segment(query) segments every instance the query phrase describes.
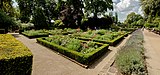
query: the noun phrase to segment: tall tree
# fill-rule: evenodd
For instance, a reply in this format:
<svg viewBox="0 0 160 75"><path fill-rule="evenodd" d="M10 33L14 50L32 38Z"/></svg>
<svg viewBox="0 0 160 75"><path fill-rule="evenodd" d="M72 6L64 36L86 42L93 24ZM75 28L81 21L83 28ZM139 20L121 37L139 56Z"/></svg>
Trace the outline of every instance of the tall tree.
<svg viewBox="0 0 160 75"><path fill-rule="evenodd" d="M156 16L160 16L160 9L159 11L160 7L160 0L141 0L141 5L145 15L147 16L150 15L153 17Z"/></svg>
<svg viewBox="0 0 160 75"><path fill-rule="evenodd" d="M0 7L1 11L5 12L7 15L13 17L14 15L14 10L12 4L13 4L12 0L0 0Z"/></svg>
<svg viewBox="0 0 160 75"><path fill-rule="evenodd" d="M85 6L85 11L88 15L89 14L93 13L95 18L97 18L97 15L104 13L108 11L108 9L111 10L113 10L113 4L112 0L84 0Z"/></svg>
<svg viewBox="0 0 160 75"><path fill-rule="evenodd" d="M81 22L83 14L82 8L85 7L83 5L83 1L81 0L68 0L66 1L64 2L66 3L62 2L64 3L60 5L64 5L62 6L61 17L61 18L64 23L66 26L67 27L74 27L75 29L76 25L79 25L81 24ZM77 24L76 23L77 21Z"/></svg>
<svg viewBox="0 0 160 75"><path fill-rule="evenodd" d="M144 18L140 15L133 12L129 14L128 14L127 18L124 23L130 26L130 24L132 28L133 25L137 25L137 21L139 21L139 20Z"/></svg>
<svg viewBox="0 0 160 75"><path fill-rule="evenodd" d="M115 12L115 21L116 25L118 22L118 14L119 13Z"/></svg>
<svg viewBox="0 0 160 75"><path fill-rule="evenodd" d="M20 12L20 18L22 22L26 23L30 21L30 18L32 11L31 9L33 5L31 4L35 4L33 2L33 0L16 0L19 6Z"/></svg>

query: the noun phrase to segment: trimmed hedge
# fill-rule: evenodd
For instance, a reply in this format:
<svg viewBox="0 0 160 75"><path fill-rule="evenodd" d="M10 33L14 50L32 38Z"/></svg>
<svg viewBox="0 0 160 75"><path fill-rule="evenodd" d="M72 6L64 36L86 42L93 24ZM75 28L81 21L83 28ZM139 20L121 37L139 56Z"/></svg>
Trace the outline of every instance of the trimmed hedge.
<svg viewBox="0 0 160 75"><path fill-rule="evenodd" d="M39 43L52 49L60 53L73 59L79 62L80 63L87 65L88 65L93 61L95 61L93 60L100 56L102 56L102 54L106 52L108 50L108 46L110 45L107 44L97 43L95 44L100 45L100 47L93 51L89 53L85 54L84 54L80 52L78 52L74 50L70 50L62 46L58 45L54 43L49 42L45 40L42 39L44 38L38 38L37 41Z"/></svg>
<svg viewBox="0 0 160 75"><path fill-rule="evenodd" d="M30 50L20 42L17 40L11 35L7 34L0 34L0 75L31 75L32 69L32 62L33 56Z"/></svg>
<svg viewBox="0 0 160 75"><path fill-rule="evenodd" d="M42 30L32 30L28 31L25 31L21 33L25 36L26 36L31 39L34 38L44 37L48 37L49 35L49 34Z"/></svg>
<svg viewBox="0 0 160 75"><path fill-rule="evenodd" d="M78 37L78 39L84 40L89 41L87 40L92 40L96 42L105 43L110 44L108 45L114 46L120 42L127 34L119 36L118 37L110 41L102 40L96 39L86 38L82 37Z"/></svg>

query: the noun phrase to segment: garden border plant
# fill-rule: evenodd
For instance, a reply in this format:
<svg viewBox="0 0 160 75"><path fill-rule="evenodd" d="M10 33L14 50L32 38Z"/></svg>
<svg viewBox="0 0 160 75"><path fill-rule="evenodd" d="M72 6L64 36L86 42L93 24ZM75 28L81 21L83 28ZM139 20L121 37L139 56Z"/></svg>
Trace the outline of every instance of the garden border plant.
<svg viewBox="0 0 160 75"><path fill-rule="evenodd" d="M0 75L31 75L32 69L33 56L30 50L24 45L13 37L12 35L8 34L0 34Z"/></svg>
<svg viewBox="0 0 160 75"><path fill-rule="evenodd" d="M100 47L99 47L93 51L89 53L85 54L84 54L80 52L74 51L76 50L71 50L65 47L58 45L54 43L49 42L45 40L42 39L44 38L38 38L37 41L39 43L54 50L55 51L56 51L64 55L77 61L82 64L86 65L87 66L92 63L95 59L101 56L106 52L107 52L108 48L109 45L107 44L105 44L93 42L94 43L98 45L100 45ZM81 41L84 42L86 41Z"/></svg>
<svg viewBox="0 0 160 75"><path fill-rule="evenodd" d="M118 68L120 72L124 75L130 75L134 74L139 75L147 75L147 70L145 61L144 56L144 51L143 40L143 36L142 31L138 30L134 32L133 33L131 37L130 37L126 43L119 51L116 57L115 61Z"/></svg>
<svg viewBox="0 0 160 75"><path fill-rule="evenodd" d="M76 37L79 39L89 41L87 40L92 40L96 42L105 43L110 44L108 45L114 46L118 44L123 38L124 40L124 38L126 35L127 34L119 36L118 37L110 41L103 40L95 39L88 38L82 37Z"/></svg>
<svg viewBox="0 0 160 75"><path fill-rule="evenodd" d="M28 30L30 31L26 31L22 32L23 35L31 39L34 38L44 37L48 37L49 35L49 33L46 33L45 30Z"/></svg>

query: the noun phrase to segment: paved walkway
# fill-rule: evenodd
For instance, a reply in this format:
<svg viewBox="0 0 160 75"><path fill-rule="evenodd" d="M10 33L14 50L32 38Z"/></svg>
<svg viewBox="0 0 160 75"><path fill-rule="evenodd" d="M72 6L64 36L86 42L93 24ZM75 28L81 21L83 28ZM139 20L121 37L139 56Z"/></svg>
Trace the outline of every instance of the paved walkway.
<svg viewBox="0 0 160 75"><path fill-rule="evenodd" d="M147 67L149 74L150 75L160 75L160 35L158 35L152 32L150 32L146 30L145 29L143 33L144 35L144 42L145 40L144 46L146 50L145 54L147 58L146 59L147 63Z"/></svg>
<svg viewBox="0 0 160 75"><path fill-rule="evenodd" d="M100 74L101 75L108 75L107 73L109 69L109 67L112 63L114 59L113 58L119 48L120 47L125 43L126 39L123 40L123 42L121 42L121 44L116 47L109 47L110 51L108 52L99 59L94 63L87 69L84 68L69 60L59 55L55 52L50 49L47 48L37 43L36 44L36 39L29 39L26 37L22 35L18 34L14 34L14 36L28 47L32 52L34 56L33 57L33 66L32 75L96 75ZM110 73L109 75L111 75ZM114 75L113 73L112 75Z"/></svg>

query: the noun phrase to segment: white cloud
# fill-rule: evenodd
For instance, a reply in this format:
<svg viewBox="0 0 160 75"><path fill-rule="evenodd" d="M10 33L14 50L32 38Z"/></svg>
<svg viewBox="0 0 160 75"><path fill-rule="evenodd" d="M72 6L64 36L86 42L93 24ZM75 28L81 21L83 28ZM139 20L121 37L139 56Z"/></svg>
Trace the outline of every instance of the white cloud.
<svg viewBox="0 0 160 75"><path fill-rule="evenodd" d="M119 18L120 21L124 21L129 13L134 12L139 14L143 14L140 7L140 0L113 0L114 4L114 12L118 12ZM117 4L117 2L118 2L118 3Z"/></svg>

